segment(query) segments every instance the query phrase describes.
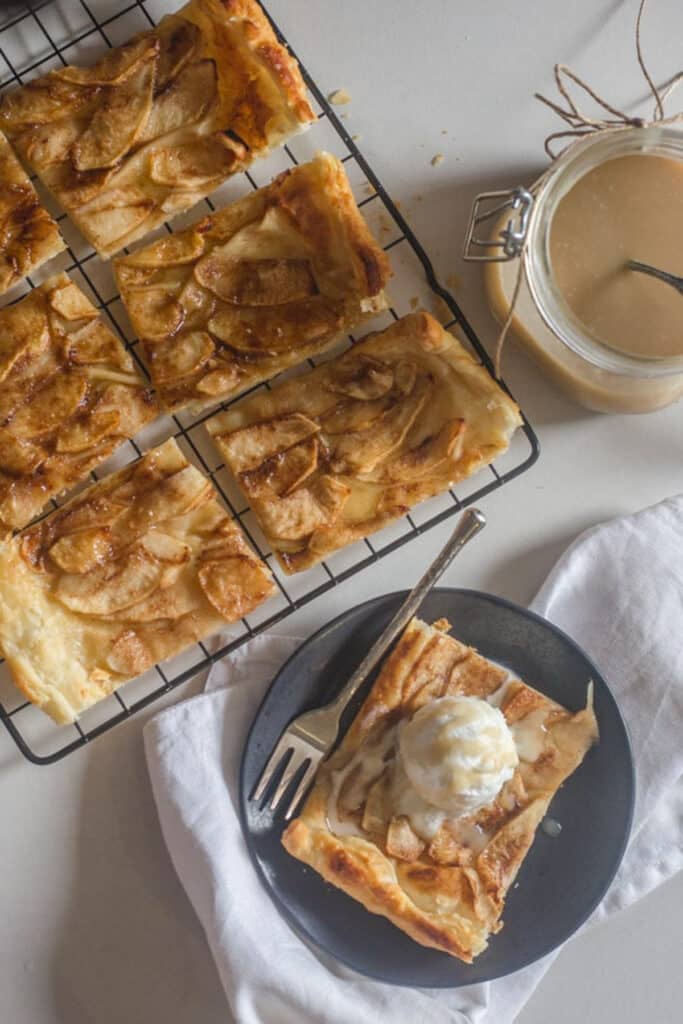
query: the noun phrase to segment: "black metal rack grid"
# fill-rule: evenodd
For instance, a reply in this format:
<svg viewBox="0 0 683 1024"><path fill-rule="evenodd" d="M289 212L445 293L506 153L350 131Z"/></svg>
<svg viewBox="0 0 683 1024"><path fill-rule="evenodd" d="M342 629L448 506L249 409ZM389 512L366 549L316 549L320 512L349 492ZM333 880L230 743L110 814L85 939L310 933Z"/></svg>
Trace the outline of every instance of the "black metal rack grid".
<svg viewBox="0 0 683 1024"><path fill-rule="evenodd" d="M248 508L220 462L202 423L230 401L196 416L183 412L157 420L91 475L95 480L139 456L144 450L172 436L212 480L224 501L274 575L279 592L238 625L149 670L85 712L75 725L57 726L13 688L5 665L0 667L0 718L23 754L35 764L51 764L124 720L301 607L528 469L539 455L538 441L526 418L508 453L456 489L421 504L403 519L367 539L336 553L319 566L293 577L283 576ZM312 157L316 150L328 149L344 161L357 201L376 236L390 254L395 275L389 289L392 308L366 325L363 334L386 326L418 305L431 311L447 329L454 329L479 361L493 374L490 359L452 296L437 281L431 262L407 223L360 152L337 113L301 64L319 119L312 129L234 178L192 211L174 220L173 228L183 227L199 217L207 205L210 210L268 182L279 171ZM103 43L111 47L155 23L155 16L181 5L163 0L136 0L122 6L114 0L40 0L0 22L0 89L17 85L62 64L91 60ZM115 287L111 270L85 243L34 178L42 199L59 224L69 249L6 297L10 302L57 270L65 269L89 295L137 359L136 342ZM293 52L275 24L276 35Z"/></svg>

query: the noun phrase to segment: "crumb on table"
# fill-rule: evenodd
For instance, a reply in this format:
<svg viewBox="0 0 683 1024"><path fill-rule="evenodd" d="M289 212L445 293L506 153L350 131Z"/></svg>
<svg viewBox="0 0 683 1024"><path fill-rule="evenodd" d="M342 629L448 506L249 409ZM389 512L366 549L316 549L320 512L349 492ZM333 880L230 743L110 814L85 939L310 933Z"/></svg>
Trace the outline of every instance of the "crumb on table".
<svg viewBox="0 0 683 1024"><path fill-rule="evenodd" d="M334 105L344 105L350 103L352 98L349 92L343 88L335 90L328 95L328 101Z"/></svg>

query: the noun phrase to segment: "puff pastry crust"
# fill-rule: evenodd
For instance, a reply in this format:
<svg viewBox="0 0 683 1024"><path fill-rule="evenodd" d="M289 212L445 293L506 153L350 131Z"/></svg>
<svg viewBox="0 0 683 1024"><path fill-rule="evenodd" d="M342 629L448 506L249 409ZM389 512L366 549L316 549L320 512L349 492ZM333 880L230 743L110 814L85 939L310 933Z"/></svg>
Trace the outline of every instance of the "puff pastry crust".
<svg viewBox="0 0 683 1024"><path fill-rule="evenodd" d="M443 619L432 627L413 619L383 667L376 682L336 753L322 766L301 815L288 826L281 840L288 851L376 914L382 914L418 943L441 950L469 963L486 948L489 936L501 929L505 897L534 838L535 832L560 784L576 769L599 734L590 699L585 709L574 714L493 664L445 632L451 627ZM407 817L393 815L391 793L398 727L424 704L449 693L477 696L500 706L517 742L521 764L495 800L468 817L444 822L429 842L414 833Z"/></svg>
<svg viewBox="0 0 683 1024"><path fill-rule="evenodd" d="M79 481L158 414L158 406L151 390L122 344L98 317L97 310L65 273L53 276L19 302L0 310L0 532L22 527L41 511L48 501Z"/></svg>
<svg viewBox="0 0 683 1024"><path fill-rule="evenodd" d="M65 248L56 223L41 204L35 190L5 137L0 132L0 295Z"/></svg>
<svg viewBox="0 0 683 1024"><path fill-rule="evenodd" d="M166 406L171 410L189 403L196 407L230 397L330 346L359 323L387 306L383 289L390 272L387 257L374 240L356 205L342 163L324 152L308 163L281 174L270 184L184 230L114 262L117 283L132 324L142 340L149 370Z"/></svg>
<svg viewBox="0 0 683 1024"><path fill-rule="evenodd" d="M105 258L189 207L219 186L222 181L314 120L297 63L279 43L256 0L192 0L179 11L162 19L158 26L109 51L92 67L70 66L54 70L0 99L0 126L101 256Z"/></svg>
<svg viewBox="0 0 683 1024"><path fill-rule="evenodd" d="M51 515L0 546L0 646L17 687L58 723L67 723L129 679L250 612L275 589L267 569L250 550L242 534L220 506L211 482L186 460L173 438L132 464L94 484Z"/></svg>
<svg viewBox="0 0 683 1024"><path fill-rule="evenodd" d="M436 494L477 471L507 448L512 434L521 421L517 406L441 324L424 312L405 317L309 373L263 391L211 419L206 425L258 518L260 525L284 570L289 573L308 568L338 548L365 537L406 513L412 505Z"/></svg>

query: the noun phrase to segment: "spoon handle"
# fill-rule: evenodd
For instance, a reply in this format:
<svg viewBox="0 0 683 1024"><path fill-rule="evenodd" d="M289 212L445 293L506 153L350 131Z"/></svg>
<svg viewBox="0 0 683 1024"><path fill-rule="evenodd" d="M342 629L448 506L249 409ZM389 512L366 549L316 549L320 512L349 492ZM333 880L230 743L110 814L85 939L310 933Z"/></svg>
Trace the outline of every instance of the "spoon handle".
<svg viewBox="0 0 683 1024"><path fill-rule="evenodd" d="M669 284L676 289L679 293L683 294L683 278L669 273L647 264L634 260L629 260L626 265L629 269L649 275Z"/></svg>

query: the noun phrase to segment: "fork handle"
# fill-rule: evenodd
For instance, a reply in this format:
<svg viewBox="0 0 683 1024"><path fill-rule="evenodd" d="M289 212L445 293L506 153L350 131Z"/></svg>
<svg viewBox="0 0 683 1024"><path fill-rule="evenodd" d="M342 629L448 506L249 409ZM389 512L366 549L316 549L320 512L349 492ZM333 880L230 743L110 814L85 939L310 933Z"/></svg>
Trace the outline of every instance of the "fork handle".
<svg viewBox="0 0 683 1024"><path fill-rule="evenodd" d="M330 707L335 707L340 714L395 639L408 623L439 578L466 544L486 526L486 518L479 509L470 509L465 512L459 520L452 535L419 581L406 598L380 636L370 649Z"/></svg>

